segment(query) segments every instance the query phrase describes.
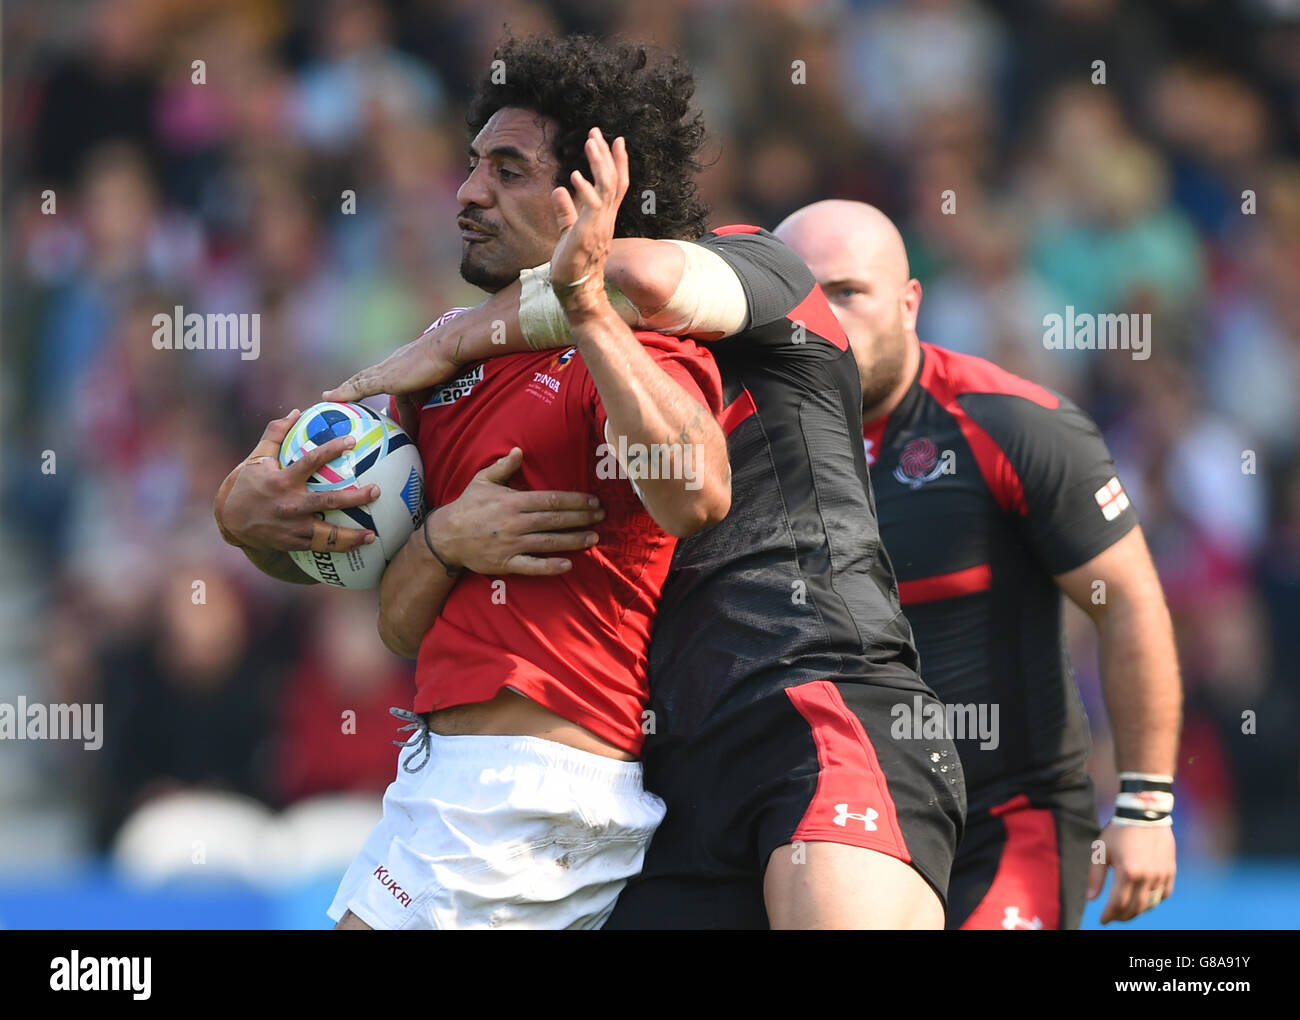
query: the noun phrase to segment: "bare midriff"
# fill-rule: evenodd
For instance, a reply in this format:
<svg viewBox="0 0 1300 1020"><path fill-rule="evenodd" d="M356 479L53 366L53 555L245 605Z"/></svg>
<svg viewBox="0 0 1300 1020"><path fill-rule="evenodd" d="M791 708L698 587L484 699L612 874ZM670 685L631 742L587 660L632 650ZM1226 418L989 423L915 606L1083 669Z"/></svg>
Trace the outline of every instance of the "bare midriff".
<svg viewBox="0 0 1300 1020"><path fill-rule="evenodd" d="M441 735L474 735L529 736L553 741L583 751L619 760L634 761L635 756L515 691L505 688L489 701L451 707L426 713L424 717L431 731Z"/></svg>

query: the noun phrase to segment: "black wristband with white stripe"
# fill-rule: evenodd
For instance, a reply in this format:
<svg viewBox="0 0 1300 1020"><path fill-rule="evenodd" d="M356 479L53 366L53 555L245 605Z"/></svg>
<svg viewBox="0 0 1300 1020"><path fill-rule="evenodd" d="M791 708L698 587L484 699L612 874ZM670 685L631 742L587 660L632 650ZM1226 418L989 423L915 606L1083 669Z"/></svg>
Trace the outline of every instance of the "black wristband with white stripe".
<svg viewBox="0 0 1300 1020"><path fill-rule="evenodd" d="M1125 772L1120 774L1120 790L1117 796L1113 821L1117 824L1155 826L1168 826L1172 824L1172 810L1174 803L1172 789L1173 781L1171 776Z"/></svg>

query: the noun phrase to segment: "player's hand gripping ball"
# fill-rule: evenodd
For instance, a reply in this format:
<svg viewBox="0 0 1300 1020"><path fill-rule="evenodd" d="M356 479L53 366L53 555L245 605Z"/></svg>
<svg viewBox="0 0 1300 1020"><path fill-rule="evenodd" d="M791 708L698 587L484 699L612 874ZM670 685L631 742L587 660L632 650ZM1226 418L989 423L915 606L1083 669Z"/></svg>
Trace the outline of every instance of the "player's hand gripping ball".
<svg viewBox="0 0 1300 1020"><path fill-rule="evenodd" d="M316 515L326 522L344 527L365 528L375 532L375 541L346 552L291 551L289 555L302 570L323 583L343 588L360 589L377 587L389 561L396 555L424 515L423 467L416 446L402 427L387 416L358 403L322 402L304 410L283 441L279 456L280 467L287 467L314 448L336 438L353 435L356 445L318 470L307 482L309 490L321 491L379 485L381 496L366 506L332 510Z"/></svg>

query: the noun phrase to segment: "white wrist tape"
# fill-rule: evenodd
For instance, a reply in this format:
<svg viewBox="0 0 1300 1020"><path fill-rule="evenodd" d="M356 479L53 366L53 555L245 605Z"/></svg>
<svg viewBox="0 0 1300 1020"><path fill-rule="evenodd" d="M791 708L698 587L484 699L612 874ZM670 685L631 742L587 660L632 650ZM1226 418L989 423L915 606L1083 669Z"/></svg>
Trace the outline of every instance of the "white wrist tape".
<svg viewBox="0 0 1300 1020"><path fill-rule="evenodd" d="M1121 784L1127 781L1133 781L1147 783L1153 783L1172 784L1173 780L1172 776L1159 774L1136 772L1123 771L1119 773L1118 778Z"/></svg>
<svg viewBox="0 0 1300 1020"><path fill-rule="evenodd" d="M748 316L748 302L738 276L723 258L700 244L675 240L668 240L682 250L685 260L679 285L671 298L662 307L643 317L640 323L646 328L672 335L734 335L742 329Z"/></svg>
<svg viewBox="0 0 1300 1020"><path fill-rule="evenodd" d="M573 341L566 314L552 286L550 278L550 263L520 272L521 290L519 306L519 322L525 341L532 350L544 350L571 346ZM626 323L636 326L640 318L639 312L619 290L607 282L604 289L613 308Z"/></svg>
<svg viewBox="0 0 1300 1020"><path fill-rule="evenodd" d="M518 315L521 331L528 346L534 351L570 346L571 338L567 318L551 286L550 279L550 263L527 269L520 272L521 290Z"/></svg>

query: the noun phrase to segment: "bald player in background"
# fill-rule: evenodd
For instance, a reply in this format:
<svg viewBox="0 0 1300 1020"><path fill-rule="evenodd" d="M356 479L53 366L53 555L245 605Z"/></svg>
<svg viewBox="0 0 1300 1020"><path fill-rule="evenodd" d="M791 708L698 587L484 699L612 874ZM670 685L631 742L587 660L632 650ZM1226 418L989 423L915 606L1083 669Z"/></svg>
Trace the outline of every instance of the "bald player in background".
<svg viewBox="0 0 1300 1020"><path fill-rule="evenodd" d="M1172 783L1181 713L1181 689L1168 609L1136 516L1095 423L1069 400L980 359L922 343L915 332L922 286L910 276L905 246L895 226L878 208L834 199L809 205L788 217L775 231L810 266L849 338L862 382L864 439L884 545L896 569L902 604L916 636L924 679L946 704L966 776L970 812L949 885L948 928L1076 928L1085 902L1099 895L1109 866L1116 877L1100 921L1129 920L1171 895L1175 873ZM1088 725L1068 661L1062 633L1062 592L1088 614L1098 630L1103 687L1121 779L1115 814L1101 834L1097 853L1097 798L1085 770L1090 744ZM906 706L901 706L899 736L908 736Z"/></svg>

